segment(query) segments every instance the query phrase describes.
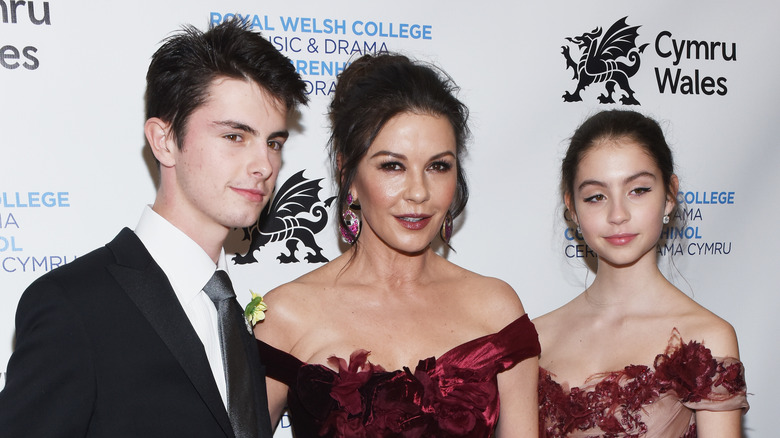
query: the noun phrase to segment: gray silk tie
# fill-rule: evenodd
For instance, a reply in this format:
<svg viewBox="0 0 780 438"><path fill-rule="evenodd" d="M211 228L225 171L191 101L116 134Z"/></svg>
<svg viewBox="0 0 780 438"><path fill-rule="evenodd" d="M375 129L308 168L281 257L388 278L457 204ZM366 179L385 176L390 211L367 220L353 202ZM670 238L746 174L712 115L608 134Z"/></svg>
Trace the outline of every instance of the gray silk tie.
<svg viewBox="0 0 780 438"><path fill-rule="evenodd" d="M254 438L259 436L255 403L253 377L250 373L248 358L241 339L242 333L246 328L242 311L237 301L230 279L225 271L217 270L203 289L216 306L218 314L218 322L223 362L227 386L227 410L236 438Z"/></svg>

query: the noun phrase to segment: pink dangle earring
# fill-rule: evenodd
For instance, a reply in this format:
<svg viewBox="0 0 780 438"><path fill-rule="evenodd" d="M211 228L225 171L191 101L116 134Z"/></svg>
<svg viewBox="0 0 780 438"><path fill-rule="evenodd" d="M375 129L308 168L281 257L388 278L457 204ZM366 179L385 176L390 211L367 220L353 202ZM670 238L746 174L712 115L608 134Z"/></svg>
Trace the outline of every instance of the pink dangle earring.
<svg viewBox="0 0 780 438"><path fill-rule="evenodd" d="M360 220L357 214L352 209L359 209L359 204L355 203L356 199L353 199L352 195L350 192L347 196L346 203L347 207L342 214L343 222L339 225L341 236L343 241L351 245L355 243L360 233Z"/></svg>

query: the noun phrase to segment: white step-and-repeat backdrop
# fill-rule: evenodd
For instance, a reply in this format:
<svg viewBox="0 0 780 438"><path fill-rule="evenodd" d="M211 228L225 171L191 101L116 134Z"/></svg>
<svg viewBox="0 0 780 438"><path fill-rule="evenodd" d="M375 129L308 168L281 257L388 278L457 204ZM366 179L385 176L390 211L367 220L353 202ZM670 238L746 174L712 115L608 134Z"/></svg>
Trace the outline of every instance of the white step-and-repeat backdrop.
<svg viewBox="0 0 780 438"><path fill-rule="evenodd" d="M706 0L641 2L609 1L484 2L471 0L366 2L330 1L85 1L0 1L0 285L0 372L14 349L14 316L19 295L33 279L109 241L122 226L134 227L144 205L154 200L154 165L143 145L143 97L148 60L164 37L187 22L204 28L239 13L291 59L308 84L311 100L287 146L278 186L294 178L309 180L323 188L311 198L311 206L322 205L334 192L326 156L328 125L325 112L336 77L354 55L397 50L442 66L462 88L460 96L471 108L473 136L466 165L472 196L464 216L457 221L449 259L471 270L504 279L516 289L532 317L545 313L573 298L593 276L584 266L593 255L574 239L564 220L558 192L559 163L569 135L584 118L602 108L633 108L660 120L676 155L687 227L667 230L669 240L658 248L665 273L686 293L733 324L738 333L752 407L745 419L745 437L773 436L777 403L769 401L780 389L775 369L780 361L780 302L777 278L778 229L780 173L778 60L775 33L780 4L769 0L736 2ZM587 50L571 41L600 27L603 36L613 25L624 29L623 50L639 50L638 69L626 70L636 105L630 106L627 91L617 87L614 104L599 103L606 86L597 81L580 92L581 101L567 102L579 86L568 60L578 61ZM239 255L231 269L241 302L248 302L249 290L265 291L316 267L304 258L314 251L299 239L294 262L280 263L279 255L289 255L288 242L243 241L239 230L229 239L228 250ZM341 251L332 209L327 228L310 232L329 260ZM286 420L276 435L290 436Z"/></svg>

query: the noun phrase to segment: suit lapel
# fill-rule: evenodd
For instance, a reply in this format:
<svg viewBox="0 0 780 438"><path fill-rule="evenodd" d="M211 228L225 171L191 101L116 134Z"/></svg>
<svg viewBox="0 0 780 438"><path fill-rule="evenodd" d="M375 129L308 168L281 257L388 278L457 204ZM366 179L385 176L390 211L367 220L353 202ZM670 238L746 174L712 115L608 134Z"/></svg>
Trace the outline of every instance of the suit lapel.
<svg viewBox="0 0 780 438"><path fill-rule="evenodd" d="M202 344L177 298L167 278L161 269L153 260L141 242L133 232L126 228L107 246L116 256L117 264L108 266L109 271L142 313L179 363L228 437L234 436L226 410L217 387Z"/></svg>

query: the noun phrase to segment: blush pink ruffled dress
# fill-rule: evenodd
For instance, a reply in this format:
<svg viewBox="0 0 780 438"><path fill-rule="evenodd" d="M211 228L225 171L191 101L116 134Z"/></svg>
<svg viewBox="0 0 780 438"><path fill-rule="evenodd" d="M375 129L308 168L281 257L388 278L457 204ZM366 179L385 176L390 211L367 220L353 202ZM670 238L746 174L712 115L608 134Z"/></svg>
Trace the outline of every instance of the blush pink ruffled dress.
<svg viewBox="0 0 780 438"><path fill-rule="evenodd" d="M747 412L746 388L743 365L738 359L713 357L709 349L694 341L684 343L675 329L666 352L657 356L652 368L644 365L630 365L621 370L594 375L581 387L570 388L555 381L553 374L540 367L539 379L540 437L568 437L572 438L599 437L663 438L696 437L695 410L724 411L742 409Z"/></svg>

